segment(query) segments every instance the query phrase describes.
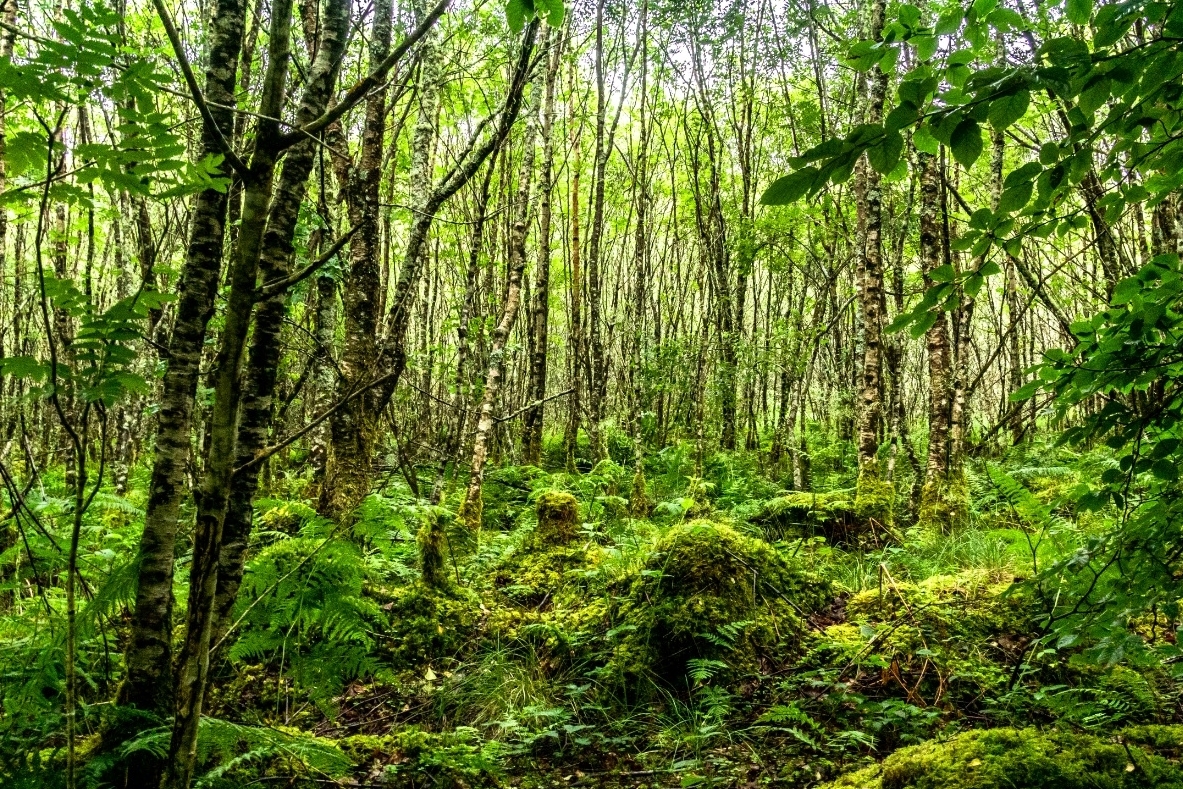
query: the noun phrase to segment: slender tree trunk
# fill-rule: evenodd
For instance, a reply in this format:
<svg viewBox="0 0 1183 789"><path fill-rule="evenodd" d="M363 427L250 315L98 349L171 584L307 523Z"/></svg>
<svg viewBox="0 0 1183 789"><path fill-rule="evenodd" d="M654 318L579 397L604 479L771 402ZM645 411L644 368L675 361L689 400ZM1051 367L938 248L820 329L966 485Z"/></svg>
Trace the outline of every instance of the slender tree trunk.
<svg viewBox="0 0 1183 789"><path fill-rule="evenodd" d="M469 480L465 498L459 510L459 517L473 532L481 528L483 511L482 488L491 435L494 424L494 412L504 376L504 356L508 339L520 307L522 278L526 263L526 238L534 160L534 120L528 116L517 196L514 202L517 210L509 233L508 244L509 269L507 287L500 318L492 334L492 341L482 400L478 412Z"/></svg>
<svg viewBox="0 0 1183 789"><path fill-rule="evenodd" d="M181 518L180 505L186 491L184 478L192 440L193 410L208 321L213 313L224 248L227 199L225 189L208 189L197 195L190 221L190 239L178 289L178 298L161 392L154 464L139 551L138 581L126 658L127 676L119 700L164 718L173 711L172 638L172 589L176 535ZM238 59L242 41L245 9L242 0L217 0L212 10L204 91L215 127L207 123L202 126L202 157L220 155L220 130L232 129ZM150 769L141 785L152 785Z"/></svg>
<svg viewBox="0 0 1183 789"><path fill-rule="evenodd" d="M858 485L856 508L865 518L883 521L890 520L894 495L891 484L885 484L881 476L877 456L883 419L882 392L883 342L882 338L883 306L882 195L879 175L864 158L859 165L865 201L865 234L861 260L862 275L859 290L859 299L863 347L857 411ZM887 87L888 75L876 65L869 77L866 122L873 124L881 122ZM875 0L872 6L871 37L877 41L881 40L885 14L885 0Z"/></svg>
<svg viewBox="0 0 1183 789"><path fill-rule="evenodd" d="M539 227L538 258L534 289L530 331L532 345L527 400L538 404L526 411L523 430L524 462L536 465L540 465L544 422L544 406L542 402L546 396L547 378L550 282L551 232L554 158L555 152L553 131L555 116L555 99L557 78L561 59L563 39L557 31L547 31L548 59L542 115L542 160L539 181Z"/></svg>
<svg viewBox="0 0 1183 789"><path fill-rule="evenodd" d="M604 66L604 12L605 0L598 0L596 7L595 55L596 95L595 142L592 178L592 214L589 236L587 271L589 365L588 388L588 431L593 462L598 462L606 457L602 428L606 387L606 366L601 323L601 279L606 167L611 152L610 143L606 136L606 113L607 103Z"/></svg>
<svg viewBox="0 0 1183 789"><path fill-rule="evenodd" d="M648 26L648 0L642 2L641 40L640 113L640 136L635 168L636 229L634 238L633 285L631 308L633 328L632 349L632 362L628 369L631 382L630 403L631 407L630 424L633 435L634 472L630 497L630 512L635 517L644 518L649 516L652 506L646 491L646 482L644 470L643 411L645 364L645 354L643 345L645 310L648 292L649 226L649 171L648 156L649 132L647 108L648 98L648 56L647 48Z"/></svg>
<svg viewBox="0 0 1183 789"><path fill-rule="evenodd" d="M477 289L480 271L480 261L490 193L490 188L494 166L486 167L477 201L475 222L472 227L468 265L466 270L464 295L457 327L457 359L450 413L446 416L450 421L439 470L432 491L432 501L438 504L442 499L449 465L458 462L466 426L468 422L471 391L469 376L470 352L469 334L476 309Z"/></svg>
<svg viewBox="0 0 1183 789"><path fill-rule="evenodd" d="M575 120L575 109L573 101L570 107L569 123L574 141L574 161L572 168L570 195L571 238L570 245L571 272L569 289L570 313L568 322L570 336L568 340L569 372L573 392L569 400L569 410L565 433L566 470L571 473L575 472L582 399L581 386L581 373L583 346L582 307L581 238L580 213L580 181L582 162L582 138ZM574 64L572 70L572 84L574 84Z"/></svg>
<svg viewBox="0 0 1183 789"><path fill-rule="evenodd" d="M943 525L948 514L946 497L950 438L950 403L952 383L952 368L948 320L945 312L940 312L935 322L926 334L929 367L928 452L924 485L921 496L919 518L921 523L939 527ZM917 157L920 174L920 246L925 285L930 288L933 284L929 274L941 265L942 232L939 216L940 174L936 156L920 152Z"/></svg>

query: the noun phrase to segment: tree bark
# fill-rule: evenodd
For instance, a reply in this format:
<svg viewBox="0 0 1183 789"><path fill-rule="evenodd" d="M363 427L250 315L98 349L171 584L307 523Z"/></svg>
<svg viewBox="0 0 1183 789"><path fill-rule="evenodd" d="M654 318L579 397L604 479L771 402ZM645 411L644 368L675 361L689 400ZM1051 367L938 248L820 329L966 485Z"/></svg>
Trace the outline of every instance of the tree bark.
<svg viewBox="0 0 1183 789"><path fill-rule="evenodd" d="M883 417L882 398L883 343L882 338L883 307L882 198L880 176L864 158L859 164L865 203L865 234L861 260L862 275L859 290L859 299L863 350L859 380L858 411L857 416L858 488L855 505L869 517L879 521L890 516L890 486L884 487L877 458ZM881 122L887 87L888 75L876 66L869 77L866 123L875 124ZM875 0L872 6L871 37L877 41L881 40L885 14L885 0Z"/></svg>
<svg viewBox="0 0 1183 789"><path fill-rule="evenodd" d="M217 617L219 576L225 574L232 587L236 587L250 525L250 503L258 478L255 464L233 484L240 449L250 457L263 445L269 428L284 306L282 293L267 299L261 306L252 337L251 367L244 394L240 370L258 291L258 273L262 270L266 281L282 276L290 262L294 230L312 162L312 141L303 139L290 147L278 190L273 190L275 165L283 150L277 121L265 120L282 114L286 88L292 16L292 0L279 0L272 7L268 72L264 82L259 131L246 190L240 230L239 257L233 261L225 321L221 339L210 430L211 441L196 517L186 629L177 665L176 704L164 789L188 789L196 761L197 733L208 680L210 650ZM307 76L306 87L296 114L298 124L309 123L324 112L335 82L349 27L349 0L327 0L317 58ZM222 545L228 538L227 566L222 565ZM222 598L221 606L227 613L234 600ZM229 517L231 501L235 504L234 517Z"/></svg>
<svg viewBox="0 0 1183 789"><path fill-rule="evenodd" d="M932 525L942 525L945 514L945 499L949 464L951 375L951 353L947 315L942 311L926 334L929 371L929 403L928 412L929 434L927 462L920 506L920 521ZM933 286L930 273L940 266L942 257L941 226L939 218L940 184L939 167L935 156L921 152L917 157L920 173L920 240L921 258L926 288Z"/></svg>

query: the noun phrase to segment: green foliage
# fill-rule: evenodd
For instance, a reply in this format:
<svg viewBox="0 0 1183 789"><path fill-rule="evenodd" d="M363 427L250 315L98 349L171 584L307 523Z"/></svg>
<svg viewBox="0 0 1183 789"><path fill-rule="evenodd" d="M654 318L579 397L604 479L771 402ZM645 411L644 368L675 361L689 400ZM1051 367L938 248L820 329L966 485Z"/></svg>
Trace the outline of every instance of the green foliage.
<svg viewBox="0 0 1183 789"><path fill-rule="evenodd" d="M469 644L478 617L480 604L476 595L470 590L450 584L443 587L432 587L419 582L390 590L372 590L373 594L383 602L381 608L389 614L390 664L397 670L414 669L459 658Z"/></svg>
<svg viewBox="0 0 1183 789"><path fill-rule="evenodd" d="M969 710L983 698L1004 689L1010 675L1010 664L1027 645L1035 613L1021 596L1004 594L1010 584L981 571L949 576L934 576L918 583L897 582L884 572L881 587L853 594L846 602L844 623L832 625L812 640L811 650L802 665L813 668L823 679L837 670L843 693L852 691L878 699L895 697L925 708Z"/></svg>
<svg viewBox="0 0 1183 789"><path fill-rule="evenodd" d="M1106 405L1063 433L1063 442L1079 445L1103 443L1116 453L1117 463L1070 491L1076 507L1083 512L1111 507L1117 514L1117 525L1095 536L1083 548L1047 567L1036 581L1042 588L1068 592L1050 622L1062 645L1084 640L1106 661L1117 662L1129 651L1143 652L1146 640L1135 627L1137 618L1152 612L1173 621L1179 617L1178 577L1183 570L1183 558L1175 548L1183 539L1183 493L1177 469L1183 458L1183 444L1179 432L1183 410L1183 360L1177 335L1183 327L1183 284L1178 255L1156 257L1139 274L1118 284L1111 308L1073 326L1079 342L1072 352L1048 352L1036 379L1015 397L1027 397L1040 387L1054 393L1058 413L1063 417L1089 398L1103 397ZM1175 646L1161 643L1154 647L1178 655Z"/></svg>
<svg viewBox="0 0 1183 789"><path fill-rule="evenodd" d="M413 727L396 734L382 736L362 735L347 737L339 741L339 747L361 768L360 773L367 779L395 789L416 789L421 786L435 786L444 789L463 789L480 786L497 786L503 771L501 757L506 749L500 741L483 739L479 731L471 727L460 726L452 731L436 733Z"/></svg>

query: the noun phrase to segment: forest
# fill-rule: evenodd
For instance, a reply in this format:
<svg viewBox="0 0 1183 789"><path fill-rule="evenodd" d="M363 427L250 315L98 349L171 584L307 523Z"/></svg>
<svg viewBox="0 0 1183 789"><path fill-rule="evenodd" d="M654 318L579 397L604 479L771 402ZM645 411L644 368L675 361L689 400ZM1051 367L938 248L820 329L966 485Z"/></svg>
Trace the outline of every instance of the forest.
<svg viewBox="0 0 1183 789"><path fill-rule="evenodd" d="M0 0L0 787L82 789L301 787L706 789L1183 789L1183 0Z"/></svg>

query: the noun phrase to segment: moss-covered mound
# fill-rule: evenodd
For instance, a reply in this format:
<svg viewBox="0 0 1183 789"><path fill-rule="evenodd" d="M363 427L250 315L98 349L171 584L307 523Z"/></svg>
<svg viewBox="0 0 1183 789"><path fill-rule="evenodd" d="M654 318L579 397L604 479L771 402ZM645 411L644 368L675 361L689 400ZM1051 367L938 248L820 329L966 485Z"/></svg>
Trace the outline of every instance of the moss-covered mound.
<svg viewBox="0 0 1183 789"><path fill-rule="evenodd" d="M982 572L968 572L950 576L936 576L919 583L895 582L886 577L882 586L853 595L846 603L846 622L830 626L816 637L805 665L815 668L831 667L844 671L843 680L864 693L880 696L898 696L925 706L967 705L1007 682L1014 661L1018 660L1034 629L1031 610L1025 597L1005 594L1011 583Z"/></svg>
<svg viewBox="0 0 1183 789"><path fill-rule="evenodd" d="M881 764L852 773L828 785L827 789L1183 789L1183 768L1179 765L1183 749L1183 727L1142 727L1123 730L1111 738L1032 729L999 729L967 732L945 742L933 741L898 750Z"/></svg>
<svg viewBox="0 0 1183 789"><path fill-rule="evenodd" d="M540 545L557 545L566 544L575 539L579 525L579 505L577 499L571 494L563 491L547 490L539 495L536 506L537 520L534 541Z"/></svg>
<svg viewBox="0 0 1183 789"><path fill-rule="evenodd" d="M650 674L676 687L684 685L690 660L717 661L742 672L757 669L763 659L792 653L804 630L800 612L819 607L828 597L828 586L792 565L763 540L746 536L726 525L699 519L670 529L657 543L644 565L630 578L613 612L615 647L613 668L625 677Z"/></svg>
<svg viewBox="0 0 1183 789"><path fill-rule="evenodd" d="M339 748L355 765L353 772L360 785L389 787L393 789L417 789L430 786L440 789L499 786L502 767L500 761L504 747L499 741L483 739L478 731L470 727L461 727L445 732L430 732L417 727L408 727L393 734L351 736L338 741Z"/></svg>
<svg viewBox="0 0 1183 789"><path fill-rule="evenodd" d="M826 492L812 492L798 491L786 493L766 501L761 511L751 520L779 536L795 532L812 534L820 532L828 536L841 535L852 529L856 521L852 490L837 490Z"/></svg>
<svg viewBox="0 0 1183 789"><path fill-rule="evenodd" d="M374 593L384 601L382 608L389 612L390 622L391 661L395 669L411 669L439 661L459 657L472 640L482 612L479 597L470 590L455 586L440 588L428 586L420 581L385 593Z"/></svg>

